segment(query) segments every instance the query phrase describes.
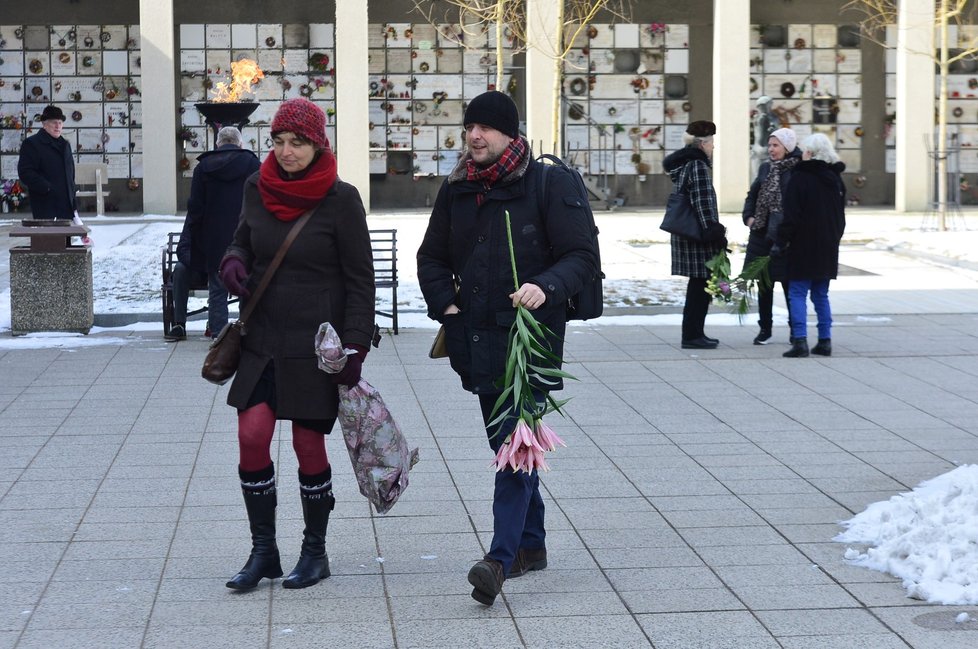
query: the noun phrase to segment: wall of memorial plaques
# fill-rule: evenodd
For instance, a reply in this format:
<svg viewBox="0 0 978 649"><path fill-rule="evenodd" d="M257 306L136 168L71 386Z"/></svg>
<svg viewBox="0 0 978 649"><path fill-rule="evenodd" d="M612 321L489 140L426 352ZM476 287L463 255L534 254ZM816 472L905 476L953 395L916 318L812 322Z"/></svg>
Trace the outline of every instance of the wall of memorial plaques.
<svg viewBox="0 0 978 649"><path fill-rule="evenodd" d="M566 156L579 168L593 174L641 175L659 173L664 155L682 147L682 137L692 108L689 98L689 26L684 24L644 23L640 24L590 24L579 32L572 49L564 61L564 148Z"/></svg>
<svg viewBox="0 0 978 649"><path fill-rule="evenodd" d="M832 140L849 173L862 169L862 141L864 134L862 123L862 58L860 37L856 26L829 24L790 24L786 25L752 25L750 80L752 111L759 96L766 95L772 98L773 111L784 123L798 134L799 141L812 132L823 132Z"/></svg>
<svg viewBox="0 0 978 649"><path fill-rule="evenodd" d="M138 25L62 25L0 25L0 180L16 179L19 148L23 138L40 128L39 117L45 105L57 104L67 116L63 136L70 142L78 162L107 162L110 178L142 178L140 42Z"/></svg>
<svg viewBox="0 0 978 649"><path fill-rule="evenodd" d="M966 182L962 188L975 188L978 184L978 59L965 59L951 64L948 77L948 112L947 116L949 147L957 149L957 170L963 175ZM891 25L886 28L886 104L886 172L895 173L896 145L894 125L896 118L896 27ZM956 54L958 46L963 47L978 38L978 25L949 25L949 36L952 55ZM934 86L935 106L937 106L940 89L940 74L935 74ZM978 198L974 191L965 190L961 198L967 202L975 202ZM949 160L953 163L955 159L953 155Z"/></svg>
<svg viewBox="0 0 978 649"><path fill-rule="evenodd" d="M495 30L446 24L376 23L369 25L369 97L370 123L369 140L371 173L424 177L448 175L457 163L463 146L463 118L466 102L495 85L496 68L495 49ZM513 53L510 39L504 33L504 70L511 66ZM504 77L509 90L513 80L508 74Z"/></svg>
<svg viewBox="0 0 978 649"><path fill-rule="evenodd" d="M327 116L327 136L335 148L335 30L333 24L180 24L179 29L179 62L180 82L179 93L181 128L177 131L184 153L179 163L184 177L190 177L198 155L214 148L213 133L194 103L210 100L218 83L228 83L232 62L248 59L256 61L264 76L252 87L253 93L242 95L242 100L260 102L243 131L244 145L263 157L272 148L269 126L282 100L303 96L319 104Z"/></svg>

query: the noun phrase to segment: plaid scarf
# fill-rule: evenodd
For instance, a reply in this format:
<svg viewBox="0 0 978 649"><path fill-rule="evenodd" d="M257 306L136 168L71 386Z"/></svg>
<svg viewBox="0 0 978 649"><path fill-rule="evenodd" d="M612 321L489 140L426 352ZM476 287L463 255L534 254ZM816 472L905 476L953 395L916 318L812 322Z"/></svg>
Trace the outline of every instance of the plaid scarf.
<svg viewBox="0 0 978 649"><path fill-rule="evenodd" d="M528 148L524 139L520 137L513 140L496 162L484 168L479 168L470 157L466 162L467 180L481 182L483 186L483 191L476 195L477 205L481 206L487 193L495 183L517 169L527 154Z"/></svg>
<svg viewBox="0 0 978 649"><path fill-rule="evenodd" d="M799 157L790 157L770 162L769 172L759 191L754 213L754 221L750 228L752 230L764 230L767 226L769 212L782 212L781 173L796 165L800 159Z"/></svg>

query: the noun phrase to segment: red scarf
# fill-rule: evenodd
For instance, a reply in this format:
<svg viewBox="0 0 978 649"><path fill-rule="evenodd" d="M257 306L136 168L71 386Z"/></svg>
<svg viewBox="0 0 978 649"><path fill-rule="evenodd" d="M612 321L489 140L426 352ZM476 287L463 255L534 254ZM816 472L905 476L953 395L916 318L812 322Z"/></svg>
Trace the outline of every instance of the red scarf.
<svg viewBox="0 0 978 649"><path fill-rule="evenodd" d="M307 167L299 177L288 178L286 173L277 162L274 152L270 152L261 166L258 187L264 205L278 220L289 222L296 220L299 216L320 203L337 179L337 163L331 151L327 146L312 164Z"/></svg>
<svg viewBox="0 0 978 649"><path fill-rule="evenodd" d="M478 167L470 157L466 162L467 172L467 180L481 182L484 190L476 196L477 204L481 205L489 189L498 181L519 168L527 152L527 146L524 138L518 137L511 143L496 162L485 168Z"/></svg>

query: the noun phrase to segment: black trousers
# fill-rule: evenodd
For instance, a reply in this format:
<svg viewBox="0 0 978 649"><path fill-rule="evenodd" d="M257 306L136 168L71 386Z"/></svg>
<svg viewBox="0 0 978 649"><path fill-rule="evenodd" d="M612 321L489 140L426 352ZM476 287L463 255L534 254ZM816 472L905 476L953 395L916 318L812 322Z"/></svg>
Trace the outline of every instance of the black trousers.
<svg viewBox="0 0 978 649"><path fill-rule="evenodd" d="M773 326L773 297L775 279L764 288L759 283L757 287L758 323L761 329L771 331ZM770 255L772 243L766 239L764 234L756 231L751 231L745 255L744 268L751 264L756 258ZM776 275L783 274L784 259L772 259L769 268L769 273ZM788 304L788 281L781 281L786 307Z"/></svg>
<svg viewBox="0 0 978 649"><path fill-rule="evenodd" d="M682 340L687 341L703 337L705 320L712 298L706 291L707 278L695 278L691 277L688 281L685 303L683 311L682 330Z"/></svg>

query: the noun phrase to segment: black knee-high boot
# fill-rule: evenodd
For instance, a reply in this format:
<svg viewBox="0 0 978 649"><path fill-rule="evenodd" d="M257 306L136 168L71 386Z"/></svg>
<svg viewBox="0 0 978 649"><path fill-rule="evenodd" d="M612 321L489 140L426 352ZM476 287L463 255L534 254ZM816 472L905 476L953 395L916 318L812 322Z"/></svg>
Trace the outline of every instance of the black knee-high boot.
<svg viewBox="0 0 978 649"><path fill-rule="evenodd" d="M226 583L226 587L237 590L247 590L255 588L262 578L274 579L282 576L279 551L276 544L275 513L277 501L273 464L260 471L250 472L239 470L243 495L248 515L253 544L251 553L244 567Z"/></svg>
<svg viewBox="0 0 978 649"><path fill-rule="evenodd" d="M336 503L331 488L331 469L327 468L325 472L310 476L299 472L300 494L305 527L300 557L295 567L283 582L283 588L297 589L311 586L330 576L328 557L325 548L325 539L329 516Z"/></svg>

